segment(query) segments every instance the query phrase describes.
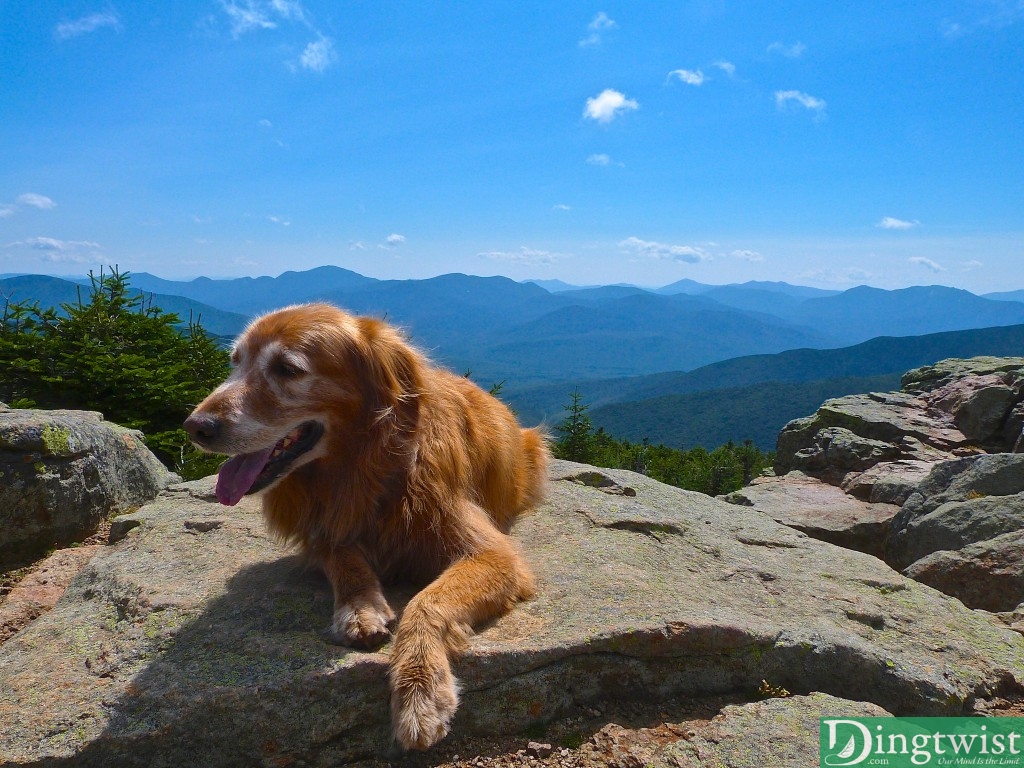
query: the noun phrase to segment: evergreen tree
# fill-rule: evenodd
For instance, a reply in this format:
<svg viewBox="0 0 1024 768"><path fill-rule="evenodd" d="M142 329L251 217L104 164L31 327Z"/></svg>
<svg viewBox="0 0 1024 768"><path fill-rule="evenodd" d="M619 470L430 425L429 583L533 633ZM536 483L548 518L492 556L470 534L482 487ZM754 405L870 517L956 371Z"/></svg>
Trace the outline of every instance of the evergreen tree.
<svg viewBox="0 0 1024 768"><path fill-rule="evenodd" d="M577 388L570 395L570 403L564 407L567 412L566 416L554 428L562 435L555 444L553 452L557 458L583 463L591 463L594 443L592 435L593 427L587 411L589 406L582 402L582 397Z"/></svg>
<svg viewBox="0 0 1024 768"><path fill-rule="evenodd" d="M114 269L108 274L92 275L88 299L61 305L61 311L40 308L38 303L5 304L0 330L0 397L14 407L64 408L98 410L110 421L142 431L150 448L164 463L190 478L215 470L218 460L203 456L191 448L180 425L193 407L229 373L228 355L191 318L186 333L178 332L179 317L146 303L142 294L131 293L127 274Z"/></svg>

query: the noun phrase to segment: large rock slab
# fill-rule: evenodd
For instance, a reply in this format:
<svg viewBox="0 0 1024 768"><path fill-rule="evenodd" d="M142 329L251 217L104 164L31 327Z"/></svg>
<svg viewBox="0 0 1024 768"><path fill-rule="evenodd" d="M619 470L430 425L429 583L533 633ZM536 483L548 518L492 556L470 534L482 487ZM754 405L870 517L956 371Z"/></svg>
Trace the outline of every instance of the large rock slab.
<svg viewBox="0 0 1024 768"><path fill-rule="evenodd" d="M816 691L876 704L897 715L962 714L975 702L1024 677L1024 638L958 602L892 571L876 558L832 546L780 525L762 513L656 483L627 471L600 470L610 482L593 483L594 468L554 461L549 500L514 530L538 576L539 596L480 631L454 669L464 688L454 734L506 734L577 711L604 698L713 694L755 690L763 679L801 695ZM328 644L317 632L330 622L331 593L325 580L271 541L252 502L226 509L210 502L211 482L181 485L119 522L120 543L92 560L53 610L0 647L0 761L11 764L157 766L202 765L336 765L387 752L389 746L386 667L388 648L366 654ZM400 608L402 592L390 594Z"/></svg>
<svg viewBox="0 0 1024 768"><path fill-rule="evenodd" d="M592 738L584 755L612 768L767 768L799 768L819 764L819 718L884 717L891 714L878 706L864 702L853 702L818 693L807 696L776 698L744 705L729 705L710 721L686 727L663 725L656 728L628 731L614 724L608 725Z"/></svg>
<svg viewBox="0 0 1024 768"><path fill-rule="evenodd" d="M150 500L176 476L170 474L145 445L141 433L105 421L99 412L0 409L0 566L25 559L53 547L79 541L95 531L99 523L111 515L134 508Z"/></svg>
<svg viewBox="0 0 1024 768"><path fill-rule="evenodd" d="M866 502L844 493L841 489L799 472L795 471L783 476L756 478L751 484L725 497L728 502L751 507L768 515L778 522L806 533L810 536L836 545L881 557L891 521L899 510L898 505Z"/></svg>

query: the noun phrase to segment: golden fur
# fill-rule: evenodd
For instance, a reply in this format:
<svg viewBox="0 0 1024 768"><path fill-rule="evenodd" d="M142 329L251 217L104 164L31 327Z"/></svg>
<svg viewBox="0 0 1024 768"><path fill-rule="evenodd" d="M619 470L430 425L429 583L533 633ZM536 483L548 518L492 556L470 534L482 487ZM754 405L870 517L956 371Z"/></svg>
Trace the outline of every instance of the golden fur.
<svg viewBox="0 0 1024 768"><path fill-rule="evenodd" d="M395 618L380 585L401 580L426 585L406 606L394 634L389 675L394 735L403 748L427 748L446 734L459 700L448 657L464 648L469 628L505 613L534 592L532 576L506 531L515 518L541 499L548 453L544 438L538 430L521 428L507 407L467 379L434 367L391 327L379 320L354 317L326 303L286 308L254 320L235 343L233 375L198 406L185 425L197 444L212 451L239 454L268 449L312 419L323 426L322 438L262 492L263 511L273 532L298 545L326 573L334 592L333 638L346 645L373 648L388 640Z"/></svg>

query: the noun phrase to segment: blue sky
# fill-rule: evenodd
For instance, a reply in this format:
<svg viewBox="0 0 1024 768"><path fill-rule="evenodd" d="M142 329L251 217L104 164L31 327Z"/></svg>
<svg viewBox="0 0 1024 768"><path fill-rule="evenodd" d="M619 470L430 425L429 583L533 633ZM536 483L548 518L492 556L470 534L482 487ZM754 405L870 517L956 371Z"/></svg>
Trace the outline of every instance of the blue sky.
<svg viewBox="0 0 1024 768"><path fill-rule="evenodd" d="M886 288L938 283L980 292L1024 288L1024 0L936 0L926 3L721 2L539 3L341 3L316 0L182 0L172 3L2 1L0 11L0 272L79 273L104 263L172 278L272 274L331 263L380 278L419 278L450 272L597 283L665 284L686 277L710 284L774 279L835 289L864 283Z"/></svg>

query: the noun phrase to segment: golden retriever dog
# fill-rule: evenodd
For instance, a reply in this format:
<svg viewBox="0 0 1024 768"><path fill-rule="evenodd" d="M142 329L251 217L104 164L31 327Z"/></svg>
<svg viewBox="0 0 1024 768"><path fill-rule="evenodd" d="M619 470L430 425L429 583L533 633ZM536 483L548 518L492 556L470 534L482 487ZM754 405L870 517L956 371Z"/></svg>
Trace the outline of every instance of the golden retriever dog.
<svg viewBox="0 0 1024 768"><path fill-rule="evenodd" d="M504 614L534 592L532 575L507 533L514 519L541 499L549 456L545 438L539 430L521 428L507 407L467 379L435 367L383 321L351 315L327 303L287 307L254 320L234 343L231 375L193 411L184 425L193 442L204 450L231 455L218 474L217 499L232 506L245 495L259 493L270 530L296 545L325 572L335 595L331 639L348 646L372 650L390 639L396 618L381 585L401 581L425 586L408 602L394 632L389 668L393 733L402 748L426 749L446 735L459 700L449 658L465 647L471 627Z"/></svg>

